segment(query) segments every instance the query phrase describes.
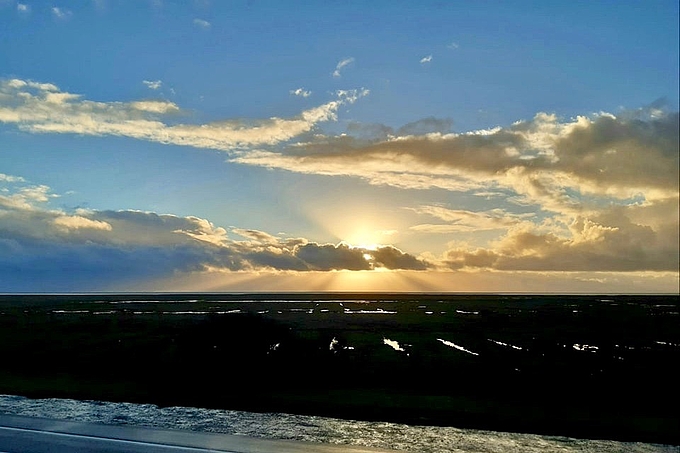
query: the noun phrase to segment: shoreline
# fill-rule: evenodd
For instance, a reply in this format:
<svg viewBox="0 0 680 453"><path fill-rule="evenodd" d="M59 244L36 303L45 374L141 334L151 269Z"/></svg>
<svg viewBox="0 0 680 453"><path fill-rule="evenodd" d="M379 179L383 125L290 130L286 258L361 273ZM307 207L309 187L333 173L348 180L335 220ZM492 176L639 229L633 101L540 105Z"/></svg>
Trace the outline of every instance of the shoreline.
<svg viewBox="0 0 680 453"><path fill-rule="evenodd" d="M283 394L269 394L252 397L251 388L240 398L223 404L184 397L175 398L164 395L157 397L143 397L134 392L111 393L111 388L95 391L71 391L46 385L40 390L27 391L20 388L9 388L3 385L0 392L32 399L44 399L51 398L118 403L151 404L160 408L181 407L240 411L256 413L284 413L294 415L327 417L350 421L383 422L416 426L447 427L521 434L568 437L585 440L609 440L623 442L640 442L653 444L680 445L680 440L677 430L677 418L652 416L620 417L613 411L592 413L586 410L576 413L573 407L529 407L525 404L502 404L496 399L484 399L456 396L436 396L428 395L416 404L408 404L414 400L412 395L405 396L387 392L370 391L372 398L363 397L360 404L332 404L343 399L352 401L357 390L335 391L329 400L327 391L289 393ZM82 381L69 383L62 375L62 380L54 383L68 387L83 385ZM559 412L566 412L567 416L554 416ZM0 376L0 381L6 381L6 376ZM93 383L97 388L102 384Z"/></svg>
<svg viewBox="0 0 680 453"><path fill-rule="evenodd" d="M60 427L84 424L105 436L127 427L155 430L171 430L173 436L204 433L209 436L228 436L239 445L260 443L259 447L273 447L273 451L280 452L276 445L295 447L325 446L330 451L397 451L427 453L462 452L488 453L502 451L511 451L519 453L534 453L538 451L560 451L575 453L585 453L593 451L624 451L634 453L669 453L677 451L677 446L659 444L605 440L590 440L559 436L552 436L448 427L415 426L383 422L377 423L281 413L259 413L184 407L162 407L146 404L117 403L58 399L33 400L22 397L0 394L0 415L0 427L4 417L28 417L27 423L47 423ZM318 447L310 451L319 451Z"/></svg>

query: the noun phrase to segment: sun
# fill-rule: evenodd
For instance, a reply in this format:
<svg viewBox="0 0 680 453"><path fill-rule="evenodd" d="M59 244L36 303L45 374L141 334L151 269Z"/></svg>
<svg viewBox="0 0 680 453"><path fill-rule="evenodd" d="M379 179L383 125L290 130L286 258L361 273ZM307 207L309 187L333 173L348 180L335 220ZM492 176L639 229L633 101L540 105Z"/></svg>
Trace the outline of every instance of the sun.
<svg viewBox="0 0 680 453"><path fill-rule="evenodd" d="M385 239L389 239L387 234L383 231L370 229L358 229L348 234L346 234L342 242L348 244L351 248L369 251L376 251L385 246ZM370 257L371 253L365 253L365 258Z"/></svg>
<svg viewBox="0 0 680 453"><path fill-rule="evenodd" d="M365 231L358 231L345 235L342 242L347 244L352 248L368 250L374 251L381 247L380 241L378 239L378 234Z"/></svg>

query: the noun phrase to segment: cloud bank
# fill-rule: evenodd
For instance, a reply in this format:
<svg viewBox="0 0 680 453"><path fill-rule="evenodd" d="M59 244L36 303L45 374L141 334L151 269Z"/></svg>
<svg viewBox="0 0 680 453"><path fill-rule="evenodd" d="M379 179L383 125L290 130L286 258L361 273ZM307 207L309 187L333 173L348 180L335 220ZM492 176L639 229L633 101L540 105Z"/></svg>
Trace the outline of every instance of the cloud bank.
<svg viewBox="0 0 680 453"><path fill-rule="evenodd" d="M302 238L278 238L262 231L233 228L229 232L205 219L127 210L119 211L78 210L71 212L49 209L45 205L54 195L47 186L28 185L23 178L2 174L0 178L3 188L0 197L0 287L10 291L14 288L26 288L26 284L43 285L45 289L101 288L102 282L108 284L168 277L176 274L207 271L254 272L398 269L424 270L428 267L427 263L392 246L385 246L372 250L352 247L346 244L321 244Z"/></svg>
<svg viewBox="0 0 680 453"><path fill-rule="evenodd" d="M408 189L440 188L450 190L462 190L484 188L510 188L533 203L539 201L563 209L574 203L574 199L559 189L572 189L582 195L603 196L624 199L642 193L650 200L678 196L678 112L652 118L619 118L606 114L560 122L555 116L541 113L531 120L516 123L510 127L456 134L435 132L422 134L391 135L381 140L366 140L350 136L334 137L319 137L313 142L298 144L284 153L255 151L235 158L235 162L305 173L361 177L374 184L383 184Z"/></svg>

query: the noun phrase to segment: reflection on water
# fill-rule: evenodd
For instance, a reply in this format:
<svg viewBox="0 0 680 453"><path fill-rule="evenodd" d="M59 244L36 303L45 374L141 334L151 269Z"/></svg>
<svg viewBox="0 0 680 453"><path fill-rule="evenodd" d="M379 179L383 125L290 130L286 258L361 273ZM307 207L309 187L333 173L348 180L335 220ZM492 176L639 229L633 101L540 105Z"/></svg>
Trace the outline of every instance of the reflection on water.
<svg viewBox="0 0 680 453"><path fill-rule="evenodd" d="M449 341L442 339L436 339L445 345L456 349L470 354L473 355L477 356L480 354L471 351L461 346Z"/></svg>
<svg viewBox="0 0 680 453"><path fill-rule="evenodd" d="M491 339L489 339L487 340L501 346L508 347L518 350L522 350L523 348L518 346L503 342Z"/></svg>
<svg viewBox="0 0 680 453"><path fill-rule="evenodd" d="M397 351L405 352L405 348L404 350L397 341L385 338L383 338L383 343Z"/></svg>
<svg viewBox="0 0 680 453"><path fill-rule="evenodd" d="M589 345L585 344L573 344L573 349L584 352L597 352L599 348L598 346Z"/></svg>
<svg viewBox="0 0 680 453"><path fill-rule="evenodd" d="M679 447L650 444L595 440L583 440L570 438L513 433L507 433L447 427L417 426L383 422L368 422L276 413L260 413L181 407L160 407L149 404L115 403L95 401L80 401L64 399L29 399L18 396L0 395L0 413L5 414L62 419L84 422L118 425L134 425L168 429L179 429L311 442L369 446L404 451L428 453L537 453L542 452L619 453L677 453Z"/></svg>

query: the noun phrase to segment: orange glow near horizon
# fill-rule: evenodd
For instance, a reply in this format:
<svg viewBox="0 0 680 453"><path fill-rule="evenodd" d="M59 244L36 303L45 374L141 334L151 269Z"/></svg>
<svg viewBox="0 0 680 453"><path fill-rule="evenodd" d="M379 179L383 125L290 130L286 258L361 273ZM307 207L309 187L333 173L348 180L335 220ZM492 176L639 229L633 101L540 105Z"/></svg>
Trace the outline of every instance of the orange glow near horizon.
<svg viewBox="0 0 680 453"><path fill-rule="evenodd" d="M381 268L376 270L358 271L293 272L204 272L181 275L169 279L144 283L137 286L136 290L145 291L184 292L404 292L447 291L445 287L437 284L437 279L421 271L393 271Z"/></svg>

